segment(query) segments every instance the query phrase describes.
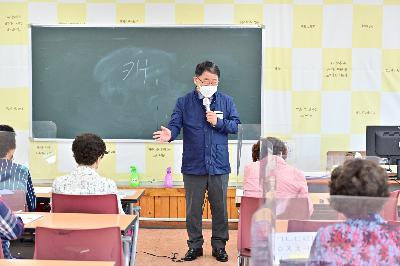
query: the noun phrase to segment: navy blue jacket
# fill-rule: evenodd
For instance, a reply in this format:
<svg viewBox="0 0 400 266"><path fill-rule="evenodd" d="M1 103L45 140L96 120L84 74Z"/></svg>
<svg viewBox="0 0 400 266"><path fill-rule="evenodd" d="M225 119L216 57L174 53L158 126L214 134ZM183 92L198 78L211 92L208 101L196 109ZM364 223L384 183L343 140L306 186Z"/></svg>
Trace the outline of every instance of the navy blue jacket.
<svg viewBox="0 0 400 266"><path fill-rule="evenodd" d="M183 143L182 166L181 171L183 174L198 175L217 175L230 173L229 155L228 148L228 134L236 134L238 130L238 124L240 124L239 116L232 98L217 91L214 95L209 108L213 111L223 111L223 119L218 118L216 126L212 127L210 123L207 122L205 108L203 105L203 100L199 99L197 91L193 91L179 98L173 111L168 127L171 131L171 142L179 135L181 128L183 128Z"/></svg>

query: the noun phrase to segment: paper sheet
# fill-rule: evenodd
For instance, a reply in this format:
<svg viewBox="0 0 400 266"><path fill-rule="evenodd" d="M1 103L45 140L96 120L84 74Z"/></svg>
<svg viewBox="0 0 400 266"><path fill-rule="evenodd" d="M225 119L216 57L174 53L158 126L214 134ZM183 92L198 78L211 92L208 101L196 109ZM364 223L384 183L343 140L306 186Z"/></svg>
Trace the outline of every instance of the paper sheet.
<svg viewBox="0 0 400 266"><path fill-rule="evenodd" d="M44 216L42 215L37 214L21 213L17 213L16 215L21 218L24 224L29 224L29 223L39 219Z"/></svg>

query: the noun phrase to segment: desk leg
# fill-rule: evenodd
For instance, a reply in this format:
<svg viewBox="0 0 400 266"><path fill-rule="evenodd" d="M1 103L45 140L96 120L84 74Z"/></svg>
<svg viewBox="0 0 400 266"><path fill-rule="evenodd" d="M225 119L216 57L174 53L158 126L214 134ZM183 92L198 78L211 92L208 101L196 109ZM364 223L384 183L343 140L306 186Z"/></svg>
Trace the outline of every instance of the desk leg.
<svg viewBox="0 0 400 266"><path fill-rule="evenodd" d="M128 266L131 258L131 251L130 246L131 248L132 239L131 237L123 236L122 239L122 244L124 257L125 265L127 265Z"/></svg>
<svg viewBox="0 0 400 266"><path fill-rule="evenodd" d="M136 257L137 245L138 237L139 223L140 211L140 207L138 206L133 206L133 204L130 204L130 212L131 210L133 214L137 215L137 219L134 225L132 237L132 245L130 262L129 266L134 266Z"/></svg>

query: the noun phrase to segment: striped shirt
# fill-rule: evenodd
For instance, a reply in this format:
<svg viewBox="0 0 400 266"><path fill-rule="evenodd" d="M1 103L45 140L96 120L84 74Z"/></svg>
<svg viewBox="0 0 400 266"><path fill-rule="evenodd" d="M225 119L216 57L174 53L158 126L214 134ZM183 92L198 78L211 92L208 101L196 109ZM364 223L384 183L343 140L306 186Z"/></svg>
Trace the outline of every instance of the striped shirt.
<svg viewBox="0 0 400 266"><path fill-rule="evenodd" d="M11 255L9 251L9 240L14 240L18 238L18 237L22 235L24 229L24 225L21 218L15 216L12 212L0 198L0 237L2 240L3 253L5 258L11 258Z"/></svg>
<svg viewBox="0 0 400 266"><path fill-rule="evenodd" d="M36 197L32 183L32 179L29 170L24 166L20 164L15 163L10 160L0 159L0 190L4 189L13 190L13 191L18 190L24 191L26 195L26 200L27 206L29 211L34 211L36 208Z"/></svg>
<svg viewBox="0 0 400 266"><path fill-rule="evenodd" d="M59 177L53 181L53 186L52 191L59 194L82 195L94 195L115 194L117 195L119 211L122 214L124 214L118 194L116 183L112 180L108 178L102 177L97 173L95 169L87 166L78 166L68 175Z"/></svg>

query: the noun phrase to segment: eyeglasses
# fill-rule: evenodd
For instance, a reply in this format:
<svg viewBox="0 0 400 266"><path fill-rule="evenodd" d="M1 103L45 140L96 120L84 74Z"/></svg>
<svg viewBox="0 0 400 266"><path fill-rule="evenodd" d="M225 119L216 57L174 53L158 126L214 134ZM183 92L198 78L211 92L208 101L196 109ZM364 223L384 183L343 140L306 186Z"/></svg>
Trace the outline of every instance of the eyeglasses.
<svg viewBox="0 0 400 266"><path fill-rule="evenodd" d="M217 80L211 80L205 79L204 81L197 77L198 80L200 81L202 85L206 86L213 85L213 86L218 85L219 81Z"/></svg>

